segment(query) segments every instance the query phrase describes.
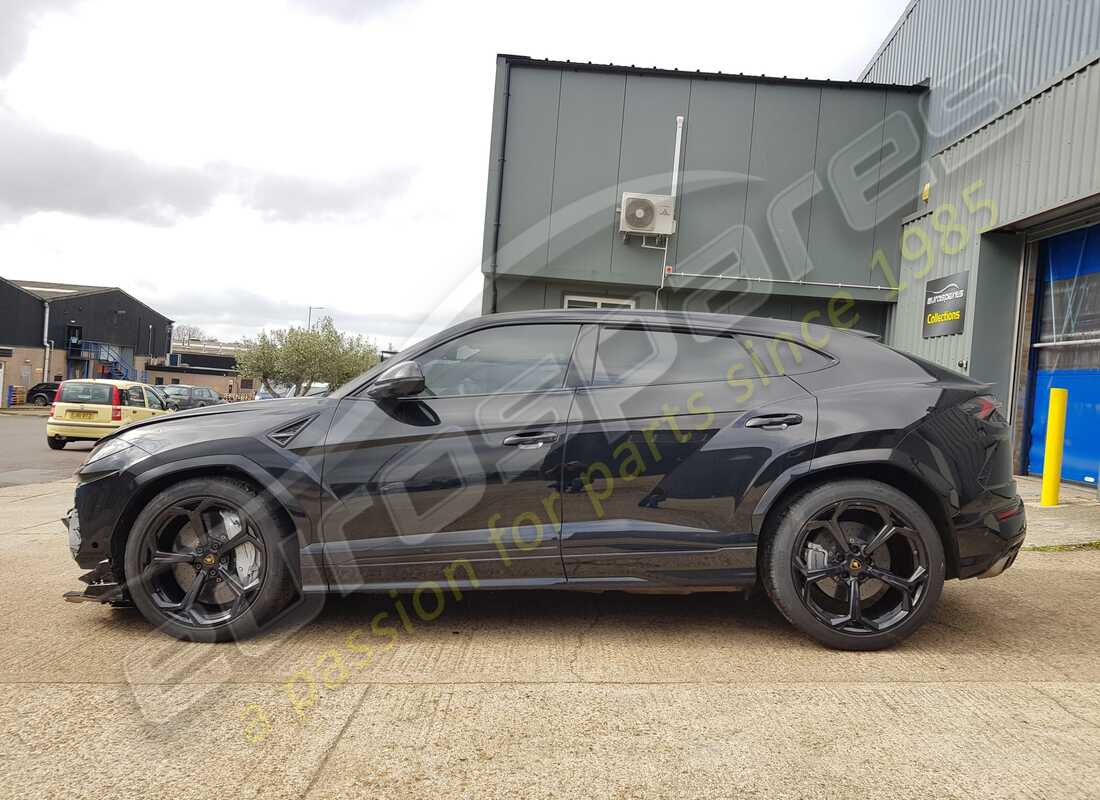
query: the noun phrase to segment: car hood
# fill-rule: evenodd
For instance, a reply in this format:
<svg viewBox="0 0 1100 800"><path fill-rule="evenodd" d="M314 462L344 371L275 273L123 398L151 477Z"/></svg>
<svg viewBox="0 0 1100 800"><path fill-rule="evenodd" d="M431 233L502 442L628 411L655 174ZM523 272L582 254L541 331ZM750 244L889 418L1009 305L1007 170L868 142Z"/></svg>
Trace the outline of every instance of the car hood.
<svg viewBox="0 0 1100 800"><path fill-rule="evenodd" d="M120 438L141 446L143 442L166 438L177 439L184 437L192 439L246 435L280 426L294 420L334 409L337 401L326 397L305 397L300 398L232 403L174 412L126 425L107 438Z"/></svg>

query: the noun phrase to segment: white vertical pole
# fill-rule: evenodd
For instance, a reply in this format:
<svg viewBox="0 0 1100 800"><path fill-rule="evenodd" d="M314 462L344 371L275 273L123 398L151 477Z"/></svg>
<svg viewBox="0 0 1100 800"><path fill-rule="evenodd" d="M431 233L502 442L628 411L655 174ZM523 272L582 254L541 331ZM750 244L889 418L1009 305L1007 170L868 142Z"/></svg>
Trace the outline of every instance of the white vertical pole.
<svg viewBox="0 0 1100 800"><path fill-rule="evenodd" d="M678 186L684 116L676 115L676 128L674 156L670 195L675 200ZM668 266L667 258L668 254L668 237L666 237L663 252L660 280L658 288L655 294L655 309L660 310L659 300L661 291L664 287ZM674 220L676 216L676 205L674 201Z"/></svg>
<svg viewBox="0 0 1100 800"><path fill-rule="evenodd" d="M675 147L671 189L670 193L673 198L677 197L677 193L681 153L682 134L684 118L681 114L676 117L676 126Z"/></svg>

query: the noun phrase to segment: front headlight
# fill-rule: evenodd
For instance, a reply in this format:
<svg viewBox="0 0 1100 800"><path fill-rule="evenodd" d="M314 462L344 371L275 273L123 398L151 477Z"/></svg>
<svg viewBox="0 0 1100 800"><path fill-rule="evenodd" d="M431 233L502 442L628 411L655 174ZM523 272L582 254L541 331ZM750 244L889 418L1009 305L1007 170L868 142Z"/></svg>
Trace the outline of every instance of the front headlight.
<svg viewBox="0 0 1100 800"><path fill-rule="evenodd" d="M84 466L112 455L116 454L133 446L131 443L119 438L115 438L96 445L90 453L88 457L84 462Z"/></svg>

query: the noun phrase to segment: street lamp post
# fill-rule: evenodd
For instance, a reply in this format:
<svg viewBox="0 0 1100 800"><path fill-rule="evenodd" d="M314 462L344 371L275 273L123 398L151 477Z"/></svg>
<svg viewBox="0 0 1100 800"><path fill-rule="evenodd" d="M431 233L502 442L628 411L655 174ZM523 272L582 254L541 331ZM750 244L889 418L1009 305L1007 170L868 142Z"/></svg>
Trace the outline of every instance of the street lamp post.
<svg viewBox="0 0 1100 800"><path fill-rule="evenodd" d="M309 306L307 313L307 330L312 330L312 310L324 310L326 307L314 306Z"/></svg>

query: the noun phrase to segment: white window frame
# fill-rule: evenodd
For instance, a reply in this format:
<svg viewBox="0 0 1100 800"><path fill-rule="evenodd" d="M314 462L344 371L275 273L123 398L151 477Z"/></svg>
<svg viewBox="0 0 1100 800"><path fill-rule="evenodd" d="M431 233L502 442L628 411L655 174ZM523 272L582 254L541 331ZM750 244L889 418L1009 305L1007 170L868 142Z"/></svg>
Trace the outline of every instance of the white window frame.
<svg viewBox="0 0 1100 800"><path fill-rule="evenodd" d="M570 301L579 301L587 303L594 303L597 310L607 308L615 309L636 308L636 302L634 299L605 297L599 297L576 295L564 295L563 308L570 309ZM613 305L604 305L608 303Z"/></svg>

